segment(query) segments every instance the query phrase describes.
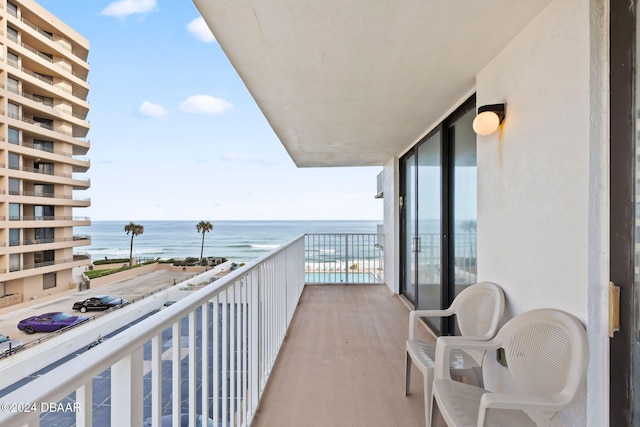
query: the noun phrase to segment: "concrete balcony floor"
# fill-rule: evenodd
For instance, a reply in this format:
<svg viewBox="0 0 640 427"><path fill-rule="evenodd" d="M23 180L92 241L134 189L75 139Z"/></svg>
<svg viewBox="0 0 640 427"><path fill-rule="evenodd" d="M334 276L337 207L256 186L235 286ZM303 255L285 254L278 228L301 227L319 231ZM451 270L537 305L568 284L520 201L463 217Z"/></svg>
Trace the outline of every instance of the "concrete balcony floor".
<svg viewBox="0 0 640 427"><path fill-rule="evenodd" d="M408 337L409 308L384 285L319 285L306 286L284 343L269 380L263 399L251 425L261 427L304 427L349 426L360 427L385 426L412 427L425 425L422 375L416 367L412 369L411 395L404 396L404 383L405 342ZM424 330L424 339L430 339Z"/></svg>

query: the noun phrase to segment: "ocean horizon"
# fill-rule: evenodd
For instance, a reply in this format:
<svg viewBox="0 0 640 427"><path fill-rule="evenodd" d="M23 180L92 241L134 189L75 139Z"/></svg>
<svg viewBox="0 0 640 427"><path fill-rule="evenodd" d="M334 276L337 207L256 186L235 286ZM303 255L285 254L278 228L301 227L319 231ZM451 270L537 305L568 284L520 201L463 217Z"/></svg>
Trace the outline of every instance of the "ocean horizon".
<svg viewBox="0 0 640 427"><path fill-rule="evenodd" d="M250 262L305 233L377 233L377 226L383 220L282 220L230 221L210 221L213 226L213 230L205 234L203 257L224 257L233 262ZM202 234L197 232L196 226L199 221L175 220L177 221L145 220L133 222L144 227L144 233L135 237L133 243L133 256L146 259L161 259L199 257L202 241ZM78 227L78 232L91 236L91 245L78 250L88 253L93 261L106 258L129 258L131 235L126 234L124 227L132 221L93 221L91 226Z"/></svg>

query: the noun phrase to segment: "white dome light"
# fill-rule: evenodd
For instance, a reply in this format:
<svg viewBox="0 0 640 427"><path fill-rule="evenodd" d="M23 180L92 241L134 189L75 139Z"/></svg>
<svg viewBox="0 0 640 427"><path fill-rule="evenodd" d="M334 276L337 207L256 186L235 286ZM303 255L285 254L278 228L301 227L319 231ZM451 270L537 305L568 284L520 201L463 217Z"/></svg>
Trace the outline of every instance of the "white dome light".
<svg viewBox="0 0 640 427"><path fill-rule="evenodd" d="M478 108L478 114L473 121L473 129L476 134L483 136L489 135L496 131L504 118L505 104L495 104L493 105L488 105Z"/></svg>

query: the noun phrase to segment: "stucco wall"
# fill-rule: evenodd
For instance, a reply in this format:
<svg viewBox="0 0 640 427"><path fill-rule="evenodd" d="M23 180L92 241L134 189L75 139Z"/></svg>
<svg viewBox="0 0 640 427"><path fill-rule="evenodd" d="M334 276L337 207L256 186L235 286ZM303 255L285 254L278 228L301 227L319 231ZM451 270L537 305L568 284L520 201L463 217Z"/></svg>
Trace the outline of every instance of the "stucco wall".
<svg viewBox="0 0 640 427"><path fill-rule="evenodd" d="M559 0L553 2L477 76L477 106L507 101L507 117L501 131L486 137L478 137L478 279L496 281L504 287L507 298L507 316L542 307L558 308L574 314L587 326L593 352L589 370L589 389L576 407L553 420L552 425L601 426L608 422L601 418L608 408L602 388L607 379L604 355L600 307L602 287L606 284L607 243L602 231L606 226L606 141L601 128L606 113L602 104L603 58L599 55L604 45L600 24L605 13L590 3L578 0ZM507 385L499 380L503 368L494 367L492 385L499 388ZM587 418L587 400L590 408Z"/></svg>

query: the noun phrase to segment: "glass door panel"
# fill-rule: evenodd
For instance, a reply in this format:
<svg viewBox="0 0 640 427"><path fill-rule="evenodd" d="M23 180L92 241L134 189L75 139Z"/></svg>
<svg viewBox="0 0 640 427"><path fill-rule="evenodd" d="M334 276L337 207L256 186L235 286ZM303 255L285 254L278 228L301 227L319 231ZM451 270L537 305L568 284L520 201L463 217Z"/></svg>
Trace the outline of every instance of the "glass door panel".
<svg viewBox="0 0 640 427"><path fill-rule="evenodd" d="M400 237L401 255L400 277L402 294L416 309L445 309L458 292L475 281L476 269L476 257L477 185L476 138L471 125L475 112L475 97L471 97L465 104L414 147L400 160L401 178L401 233ZM425 320L436 334L451 334L453 322L433 318Z"/></svg>
<svg viewBox="0 0 640 427"><path fill-rule="evenodd" d="M631 334L632 343L630 351L632 379L631 389L632 391L631 413L632 425L635 427L640 427L640 385L640 309L639 305L640 297L640 187L639 183L640 177L640 134L636 131L634 145L635 151L634 172L633 170L635 186L633 206L635 206L634 249L634 257L633 302L631 309L633 318ZM640 31L637 31L640 19L635 9L635 24L636 28L635 39L635 79L634 92L636 111L634 129L639 129L640 123L640 90L638 90L638 84L640 84L640 58L639 53ZM633 5L636 9L638 5Z"/></svg>
<svg viewBox="0 0 640 427"><path fill-rule="evenodd" d="M416 204L416 155L412 154L405 159L404 167L405 193L403 197L404 235L404 246L403 250L404 256L403 281L403 295L417 308L416 269L416 264L415 243L417 239Z"/></svg>
<svg viewBox="0 0 640 427"><path fill-rule="evenodd" d="M477 219L477 175L476 136L472 128L472 123L475 116L475 110L471 109L459 118L450 129L450 137L453 143L453 263L454 298L468 286L476 282L476 241Z"/></svg>
<svg viewBox="0 0 640 427"><path fill-rule="evenodd" d="M442 173L441 132L438 131L421 144L418 148L418 164L417 205L418 209L417 218L417 227L418 231L414 246L417 263L418 309L440 309L442 301L442 287L443 283L442 266L442 232L443 228L442 213ZM438 332L442 331L439 319L426 319L429 324Z"/></svg>

